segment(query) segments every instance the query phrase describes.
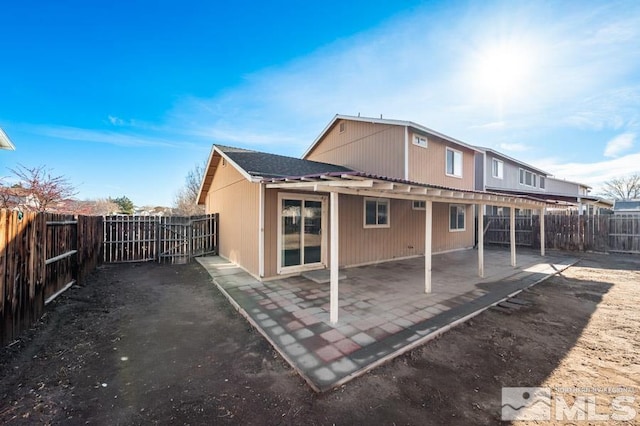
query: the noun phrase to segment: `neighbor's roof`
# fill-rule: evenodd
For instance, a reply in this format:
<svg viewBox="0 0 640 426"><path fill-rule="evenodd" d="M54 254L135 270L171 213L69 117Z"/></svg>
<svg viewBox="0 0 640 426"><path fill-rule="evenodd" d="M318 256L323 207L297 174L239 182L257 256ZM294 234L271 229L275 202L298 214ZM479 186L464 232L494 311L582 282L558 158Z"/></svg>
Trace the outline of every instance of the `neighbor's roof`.
<svg viewBox="0 0 640 426"><path fill-rule="evenodd" d="M304 154L303 158L307 157L320 141L328 132L333 127L337 121L342 120L356 121L369 123L391 125L406 127L411 128L420 132L430 134L474 151L483 152L481 148L472 145L443 134L414 122L403 120L389 119L366 117L344 115L336 114L334 117L313 142Z"/></svg>
<svg viewBox="0 0 640 426"><path fill-rule="evenodd" d="M617 211L640 211L640 200L617 200L615 201L614 210Z"/></svg>
<svg viewBox="0 0 640 426"><path fill-rule="evenodd" d="M483 147L477 147L482 150L490 153L494 155L510 161L523 166L527 168L535 171L548 177L549 173L522 161L509 156L501 152L495 150L491 148Z"/></svg>
<svg viewBox="0 0 640 426"><path fill-rule="evenodd" d="M15 147L9 138L4 131L0 127L0 149L16 150L15 149Z"/></svg>
<svg viewBox="0 0 640 426"><path fill-rule="evenodd" d="M330 173L337 173L354 172L351 169L341 166L280 155L261 152L239 148L220 145L213 145L198 196L198 204L203 204L207 192L211 184L220 159L221 158L232 164L247 180L259 182L265 179L281 178L287 176L300 176Z"/></svg>

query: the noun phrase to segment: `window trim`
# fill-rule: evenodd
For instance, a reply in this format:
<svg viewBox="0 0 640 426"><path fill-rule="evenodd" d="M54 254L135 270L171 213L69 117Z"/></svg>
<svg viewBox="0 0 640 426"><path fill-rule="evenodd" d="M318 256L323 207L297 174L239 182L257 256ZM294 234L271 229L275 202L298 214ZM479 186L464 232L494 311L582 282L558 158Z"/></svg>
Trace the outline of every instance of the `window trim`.
<svg viewBox="0 0 640 426"><path fill-rule="evenodd" d="M463 152L446 146L445 155L445 175L451 177L463 179L464 159ZM448 173L448 152L454 152L454 158L453 162L454 174ZM455 153L460 154L460 165L461 167L459 175L455 174Z"/></svg>
<svg viewBox="0 0 640 426"><path fill-rule="evenodd" d="M386 228L390 228L390 210L391 202L389 198L363 197L363 228L367 229ZM367 212L366 208L367 204L367 201L376 201L376 222L378 222L378 204L382 203L387 205L387 224L367 224Z"/></svg>
<svg viewBox="0 0 640 426"><path fill-rule="evenodd" d="M420 135L414 134L413 137L413 145L420 147L425 149L428 148L428 139L425 135L424 137ZM424 141L424 144L421 144L420 141ZM417 140L418 142L415 141Z"/></svg>
<svg viewBox="0 0 640 426"><path fill-rule="evenodd" d="M537 188L537 174L528 170L523 168L519 168L519 183L520 185L532 188ZM530 185L526 183L526 175L527 173L531 175L531 180L532 184Z"/></svg>
<svg viewBox="0 0 640 426"><path fill-rule="evenodd" d="M425 211L426 209L426 201L424 200L412 200L412 210L418 210ZM421 207L416 207L416 203L422 203L425 205Z"/></svg>
<svg viewBox="0 0 640 426"><path fill-rule="evenodd" d="M449 228L449 232L462 232L466 231L466 223L467 211L466 205L462 204L449 204L448 216ZM452 229L451 226L451 209L454 207L458 209L461 208L463 213L464 219L464 225L462 229L458 228ZM457 216L456 214L456 218L457 220Z"/></svg>
<svg viewBox="0 0 640 426"><path fill-rule="evenodd" d="M539 184L539 188L545 190L546 190L546 177L542 175L540 175L538 179Z"/></svg>
<svg viewBox="0 0 640 426"><path fill-rule="evenodd" d="M504 161L494 158L492 158L492 166L491 164L492 172L492 176L493 178L503 180L504 178ZM497 168L497 169L503 173L494 174L494 163L495 163L502 166Z"/></svg>

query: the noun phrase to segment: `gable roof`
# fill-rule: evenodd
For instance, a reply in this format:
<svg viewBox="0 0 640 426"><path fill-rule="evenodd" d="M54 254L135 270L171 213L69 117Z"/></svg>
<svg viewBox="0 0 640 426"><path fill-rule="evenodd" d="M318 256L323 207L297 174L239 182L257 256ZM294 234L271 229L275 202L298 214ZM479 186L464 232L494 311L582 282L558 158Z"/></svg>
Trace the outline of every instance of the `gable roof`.
<svg viewBox="0 0 640 426"><path fill-rule="evenodd" d="M198 196L198 204L203 204L206 194L209 188L221 157L232 165L248 180L254 182L260 182L267 179L290 177L299 177L318 174L354 172L350 169L342 166L280 155L221 145L213 145Z"/></svg>
<svg viewBox="0 0 640 426"><path fill-rule="evenodd" d="M332 164L313 161L286 156L219 145L215 146L239 167L252 177L267 178L273 178L289 176L302 176L314 174L353 171L345 167Z"/></svg>
<svg viewBox="0 0 640 426"><path fill-rule="evenodd" d="M4 131L0 127L0 149L15 150L15 147L9 138Z"/></svg>
<svg viewBox="0 0 640 426"><path fill-rule="evenodd" d="M466 143L416 123L404 120L389 119L366 117L344 115L336 114L330 122L316 138L303 155L302 158L306 158L313 150L322 139L331 129L337 121L342 120L356 121L369 123L391 125L411 128L420 132L430 134L468 149L478 152L485 152L480 148Z"/></svg>

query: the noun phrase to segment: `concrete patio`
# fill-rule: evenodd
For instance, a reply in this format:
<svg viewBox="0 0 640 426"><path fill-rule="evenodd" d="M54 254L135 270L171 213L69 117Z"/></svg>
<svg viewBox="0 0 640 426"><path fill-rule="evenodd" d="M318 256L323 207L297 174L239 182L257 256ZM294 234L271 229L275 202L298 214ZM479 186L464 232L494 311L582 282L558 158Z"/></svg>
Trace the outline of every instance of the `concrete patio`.
<svg viewBox="0 0 640 426"><path fill-rule="evenodd" d="M530 250L518 249L518 267L511 267L509 250L487 248L485 252L484 279L477 276L477 251L469 250L433 256L432 293L424 294L424 257L340 270L339 288L339 321L335 325L329 322L329 284L318 283L304 277L293 277L264 282L260 282L234 264L220 257L206 257L197 259L207 270L220 290L243 316L257 329L309 384L316 392L331 389L431 339L465 320L574 264L578 259L562 253L552 253L542 257Z"/></svg>

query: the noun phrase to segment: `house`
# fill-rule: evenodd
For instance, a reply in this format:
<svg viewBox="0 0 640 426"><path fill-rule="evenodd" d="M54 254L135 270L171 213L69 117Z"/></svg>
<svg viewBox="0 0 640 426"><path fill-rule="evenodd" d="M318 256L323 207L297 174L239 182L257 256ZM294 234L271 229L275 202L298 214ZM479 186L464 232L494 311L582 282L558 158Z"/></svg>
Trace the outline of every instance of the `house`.
<svg viewBox="0 0 640 426"><path fill-rule="evenodd" d="M431 254L471 248L478 237L478 274L484 275L482 232L475 234L474 209L478 210L481 219L486 204L522 209L540 209L544 214L545 202L528 197L479 191L475 186L474 159L481 149L409 121L382 119L336 115L311 145L301 159L217 145L212 148L198 196L198 204L204 204L207 213L219 213L219 253L261 281L326 268L330 277L330 319L336 323L338 312L338 269L419 256L425 258L425 292L431 292ZM512 263L515 267L515 226L512 230ZM544 240L544 225L540 236Z"/></svg>
<svg viewBox="0 0 640 426"><path fill-rule="evenodd" d="M0 149L13 150L15 150L15 147L12 142L3 130L4 129L0 128Z"/></svg>
<svg viewBox="0 0 640 426"><path fill-rule="evenodd" d="M640 215L640 199L635 199L633 200L616 200L613 209L613 213L616 215L630 215L628 214Z"/></svg>
<svg viewBox="0 0 640 426"><path fill-rule="evenodd" d="M3 208L19 210L37 210L39 203L37 197L30 190L20 187L8 187L0 186L0 208Z"/></svg>
<svg viewBox="0 0 640 426"><path fill-rule="evenodd" d="M475 190L527 196L542 200L554 206L549 208L550 211L575 212L581 214L588 209L593 209L597 212L599 207L610 208L612 203L589 194L591 188L585 184L559 179L540 169L490 148L481 148L482 152L476 153L475 158ZM487 206L485 213L489 215L501 215L509 213L499 206ZM519 210L517 214L529 215L533 212L528 210Z"/></svg>

